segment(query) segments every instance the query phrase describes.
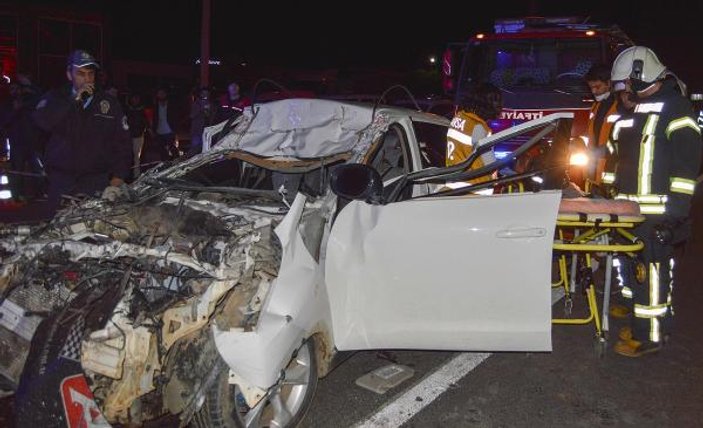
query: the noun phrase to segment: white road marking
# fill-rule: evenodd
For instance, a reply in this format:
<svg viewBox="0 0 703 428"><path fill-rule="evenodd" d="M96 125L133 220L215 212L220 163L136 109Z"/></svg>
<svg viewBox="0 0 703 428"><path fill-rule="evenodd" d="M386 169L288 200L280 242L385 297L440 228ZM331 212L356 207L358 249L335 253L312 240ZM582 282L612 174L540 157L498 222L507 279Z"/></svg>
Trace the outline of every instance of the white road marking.
<svg viewBox="0 0 703 428"><path fill-rule="evenodd" d="M358 428L372 428L379 427L386 428L399 427L432 402L454 384L466 375L489 357L492 353L460 353L419 383L407 391L394 401L389 403L367 419L354 426ZM552 288L552 306L564 296L564 291L562 287Z"/></svg>
<svg viewBox="0 0 703 428"><path fill-rule="evenodd" d="M400 426L433 401L453 384L462 378L492 354L489 353L461 353L455 357L422 381L407 391L397 399L387 405L375 414L358 424L357 427L380 427L387 428Z"/></svg>

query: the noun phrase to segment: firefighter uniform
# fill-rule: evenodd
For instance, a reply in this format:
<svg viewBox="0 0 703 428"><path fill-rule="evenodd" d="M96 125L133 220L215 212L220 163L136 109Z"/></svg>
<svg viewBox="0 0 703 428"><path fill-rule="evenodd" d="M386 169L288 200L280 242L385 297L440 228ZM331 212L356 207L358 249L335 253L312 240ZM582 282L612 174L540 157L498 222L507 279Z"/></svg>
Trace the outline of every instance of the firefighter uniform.
<svg viewBox="0 0 703 428"><path fill-rule="evenodd" d="M660 346L672 313L671 302L673 259L673 241L671 236L684 222L688 215L691 198L693 194L701 155L701 131L696 123L690 103L678 91L675 80L669 78L663 81L660 89L637 104L633 113L625 116L615 122L608 146L617 156L615 171L606 171L603 176L603 182L612 182L617 193L615 198L639 202L641 212L647 219L635 232L645 244L640 261L626 269L629 274L622 289L623 297L633 299L632 338L655 349Z"/></svg>
<svg viewBox="0 0 703 428"><path fill-rule="evenodd" d="M58 208L61 195L84 193L89 195L104 189L113 177L128 178L131 161L131 143L127 119L117 99L104 92L98 91L85 101L76 101L70 85L63 88L50 91L39 101L32 117L39 127L51 134L46 147L45 159L46 167L49 177L49 203L52 209Z"/></svg>
<svg viewBox="0 0 703 428"><path fill-rule="evenodd" d="M451 126L447 133L447 146L446 165L449 166L459 164L469 158L480 145L483 139L491 134L490 128L484 120L474 113L460 110L451 121ZM493 151L489 150L474 161L468 170L475 170L495 161L495 157ZM493 176L487 175L470 180L469 183L474 184L489 181Z"/></svg>

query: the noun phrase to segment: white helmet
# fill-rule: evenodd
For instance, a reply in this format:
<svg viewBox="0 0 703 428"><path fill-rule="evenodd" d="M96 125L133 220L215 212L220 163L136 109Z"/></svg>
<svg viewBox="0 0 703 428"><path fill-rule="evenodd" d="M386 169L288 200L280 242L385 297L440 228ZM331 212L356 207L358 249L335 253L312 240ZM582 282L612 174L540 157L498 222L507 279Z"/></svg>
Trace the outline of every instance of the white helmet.
<svg viewBox="0 0 703 428"><path fill-rule="evenodd" d="M659 60L655 53L649 48L642 46L632 46L622 51L615 60L611 72L611 81L623 81L627 79L638 80L645 83L652 83L665 77L666 68Z"/></svg>

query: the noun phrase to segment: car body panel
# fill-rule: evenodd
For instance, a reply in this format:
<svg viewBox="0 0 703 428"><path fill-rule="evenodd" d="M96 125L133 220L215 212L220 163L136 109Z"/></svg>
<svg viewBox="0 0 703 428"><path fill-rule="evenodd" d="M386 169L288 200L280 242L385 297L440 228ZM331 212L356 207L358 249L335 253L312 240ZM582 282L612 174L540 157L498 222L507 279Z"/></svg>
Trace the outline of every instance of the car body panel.
<svg viewBox="0 0 703 428"><path fill-rule="evenodd" d="M309 335L316 325L329 325L329 320L325 290L322 286L322 276L320 267L306 248L299 230L299 225L306 199L302 194L298 194L287 215L275 230L281 242L282 248L282 259L278 276L272 280L268 294L263 304L256 328L252 331L243 331L236 329L223 331L213 326L215 343L220 354L228 365L234 369L239 377L260 388L264 389L274 383L291 355Z"/></svg>
<svg viewBox="0 0 703 428"><path fill-rule="evenodd" d="M419 199L381 206L374 206L358 201L352 202L339 214L329 240L326 274L336 345L340 350L382 348L514 351L551 351L550 273L551 246L560 192L543 192L536 194L526 194Z"/></svg>

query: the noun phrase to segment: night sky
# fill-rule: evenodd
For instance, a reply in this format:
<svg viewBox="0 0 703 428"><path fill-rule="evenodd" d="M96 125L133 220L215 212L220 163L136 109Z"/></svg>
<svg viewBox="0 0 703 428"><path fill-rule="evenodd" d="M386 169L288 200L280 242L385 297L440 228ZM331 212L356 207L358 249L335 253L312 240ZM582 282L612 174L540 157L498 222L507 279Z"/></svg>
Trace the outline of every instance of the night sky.
<svg viewBox="0 0 703 428"><path fill-rule="evenodd" d="M427 2L425 7L409 7L407 2L287 2L212 0L212 37L211 56L227 61L245 61L251 64L279 65L306 68L367 67L418 68L431 54L440 55L447 42L462 41L477 32L491 31L494 18L511 18L529 15L591 16L590 22L618 24L635 42L652 48L666 65L686 81L694 89L703 90L703 1L670 1L657 3L638 1L554 1L522 0L490 1L480 5L482 12L476 10L478 2ZM200 55L200 0L22 0L23 3L65 4L68 8L91 9L103 12L110 20L113 34L112 51L114 58L187 63Z"/></svg>

